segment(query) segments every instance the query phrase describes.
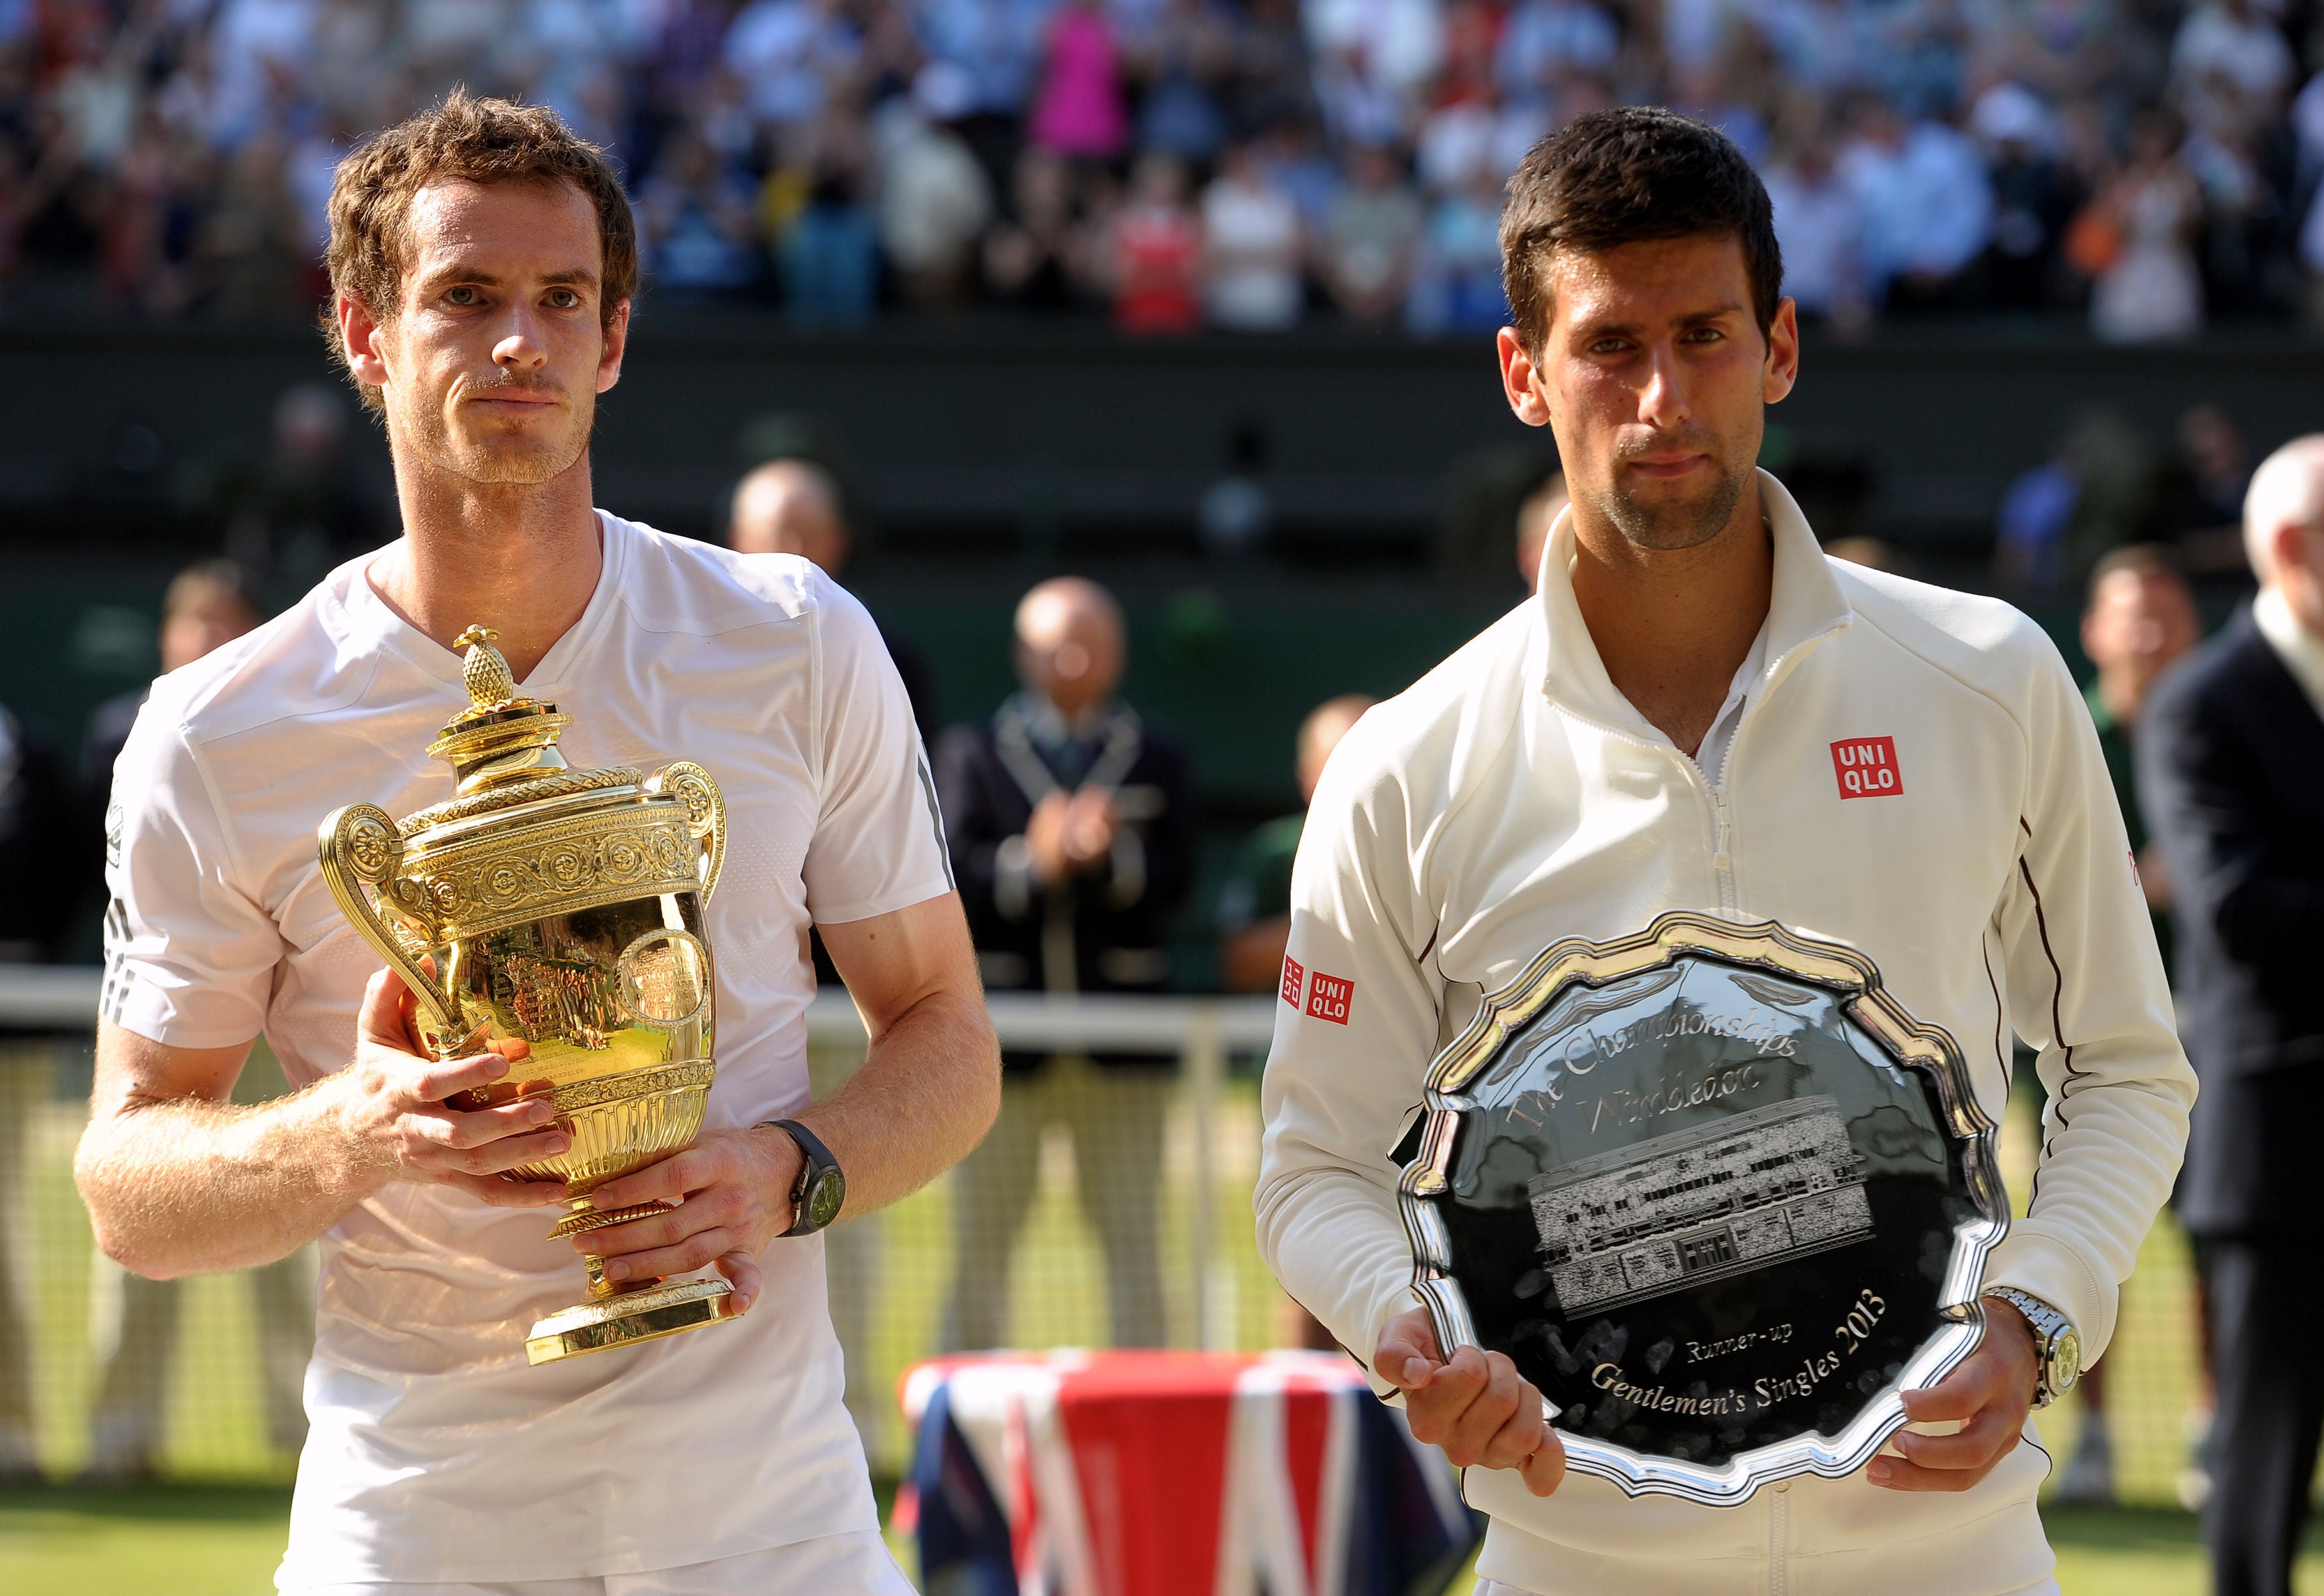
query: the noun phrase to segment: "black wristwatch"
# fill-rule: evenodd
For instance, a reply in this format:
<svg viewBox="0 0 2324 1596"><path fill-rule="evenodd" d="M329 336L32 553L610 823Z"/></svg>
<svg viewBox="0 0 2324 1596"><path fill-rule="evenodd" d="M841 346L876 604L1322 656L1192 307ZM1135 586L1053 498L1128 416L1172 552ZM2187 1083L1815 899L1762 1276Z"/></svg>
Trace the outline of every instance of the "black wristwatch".
<svg viewBox="0 0 2324 1596"><path fill-rule="evenodd" d="M761 1121L755 1128L775 1127L791 1138L804 1157L801 1171L791 1193L794 1223L783 1235L792 1237L808 1235L825 1228L837 1219L844 1201L846 1184L843 1170L825 1145L804 1126L792 1119Z"/></svg>

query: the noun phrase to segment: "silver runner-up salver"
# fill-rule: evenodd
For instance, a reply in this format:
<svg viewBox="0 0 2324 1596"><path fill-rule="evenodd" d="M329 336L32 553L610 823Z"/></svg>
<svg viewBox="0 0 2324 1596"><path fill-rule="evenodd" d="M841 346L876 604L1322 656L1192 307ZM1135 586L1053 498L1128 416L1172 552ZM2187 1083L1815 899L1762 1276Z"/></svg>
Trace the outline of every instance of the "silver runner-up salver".
<svg viewBox="0 0 2324 1596"><path fill-rule="evenodd" d="M1935 1383L1973 1351L1983 1328L1978 1296L1985 1258L2006 1231L2008 1208L1995 1159L1996 1125L1978 1104L1954 1038L1905 1013L1860 951L1780 927L1674 911L1637 935L1601 945L1570 939L1546 949L1497 993L1430 1067L1417 1156L1403 1170L1399 1201L1416 1255L1416 1283L1446 1349L1467 1343L1506 1353L1542 1393L1573 1470L1610 1480L1628 1493L1664 1492L1713 1506L1738 1504L1766 1483L1801 1473L1841 1476L1865 1464L1904 1420L1901 1392Z"/></svg>

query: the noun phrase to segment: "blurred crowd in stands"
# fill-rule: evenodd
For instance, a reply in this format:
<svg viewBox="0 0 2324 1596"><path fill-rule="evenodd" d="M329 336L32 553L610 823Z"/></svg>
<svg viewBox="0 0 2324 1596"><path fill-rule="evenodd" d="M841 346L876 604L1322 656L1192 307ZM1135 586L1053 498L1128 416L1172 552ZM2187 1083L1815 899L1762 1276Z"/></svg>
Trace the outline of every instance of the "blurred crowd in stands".
<svg viewBox="0 0 2324 1596"><path fill-rule="evenodd" d="M2169 339L2219 318L2324 319L2324 12L2314 0L0 0L0 310L91 305L148 318L311 316L333 165L360 136L457 85L545 102L620 156L638 207L652 294L663 300L756 299L808 324L853 324L896 308L1109 315L1126 330L1274 329L1316 318L1435 332L1494 327L1503 316L1495 232L1501 181L1530 143L1585 108L1629 100L1667 103L1722 125L1761 166L1775 198L1792 291L1806 313L1849 330L1882 316L2001 307L2084 315L2109 339Z"/></svg>

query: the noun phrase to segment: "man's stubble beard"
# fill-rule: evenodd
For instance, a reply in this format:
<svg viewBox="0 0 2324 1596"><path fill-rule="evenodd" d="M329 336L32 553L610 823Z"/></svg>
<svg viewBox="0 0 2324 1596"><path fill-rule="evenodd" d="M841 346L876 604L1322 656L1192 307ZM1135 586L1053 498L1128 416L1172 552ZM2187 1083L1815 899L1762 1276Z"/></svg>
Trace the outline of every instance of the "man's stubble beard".
<svg viewBox="0 0 2324 1596"><path fill-rule="evenodd" d="M594 392L567 413L574 422L568 433L555 438L516 438L526 447L514 449L493 447L488 440L464 434L452 421L442 401L422 406L403 415L403 432L424 468L433 473L451 475L478 485L496 487L541 485L556 479L586 456L594 429ZM500 389L521 386L514 383L496 383L477 387L462 386L454 403Z"/></svg>
<svg viewBox="0 0 2324 1596"><path fill-rule="evenodd" d="M1715 454L1708 458L1718 475L1707 494L1692 501L1647 505L1611 486L1601 490L1576 484L1576 491L1635 548L1658 551L1678 551L1699 547L1715 540L1726 527L1748 480L1748 469L1731 469ZM1613 462L1617 478L1626 456L1618 450Z"/></svg>

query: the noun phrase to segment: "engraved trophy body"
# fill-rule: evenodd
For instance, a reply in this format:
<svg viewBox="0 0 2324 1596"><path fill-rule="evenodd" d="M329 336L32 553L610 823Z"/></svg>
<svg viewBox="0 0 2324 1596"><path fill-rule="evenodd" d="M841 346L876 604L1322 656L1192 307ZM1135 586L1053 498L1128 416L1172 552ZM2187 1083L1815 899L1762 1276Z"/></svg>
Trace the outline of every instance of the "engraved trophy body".
<svg viewBox="0 0 2324 1596"><path fill-rule="evenodd" d="M561 1238L641 1217L661 1205L600 1211L589 1195L599 1185L688 1148L700 1130L715 1074L715 977L701 911L715 884L725 843L724 807L715 780L700 766L680 761L649 775L630 768L574 771L555 746L572 716L520 694L488 629L472 627L458 639L470 704L428 749L456 772L454 798L397 821L369 803L342 807L321 822L318 841L323 876L343 913L413 992L422 1043L439 1059L495 1050L512 1061L505 1080L453 1101L463 1109L546 1093L572 1141L567 1153L511 1172L515 1178L563 1180L569 1212L550 1234ZM613 1286L594 1255L586 1259L589 1299L536 1323L525 1346L533 1364L675 1333L733 1316L724 1279Z"/></svg>
<svg viewBox="0 0 2324 1596"><path fill-rule="evenodd" d="M1400 1182L1401 1208L1416 1258L1415 1282L1444 1345L1503 1351L1543 1393L1573 1470L1607 1479L1629 1494L1668 1493L1710 1506L1733 1506L1768 1482L1803 1473L1837 1477L1862 1466L1904 1421L1901 1391L1934 1383L1971 1352L1982 1331L1978 1295L1985 1258L2004 1234L2009 1213L1994 1158L1995 1125L1977 1102L1960 1048L1949 1034L1907 1015L1860 951L1784 929L1674 911L1637 935L1604 944L1562 942L1540 953L1438 1056L1429 1074L1423 1134Z"/></svg>

